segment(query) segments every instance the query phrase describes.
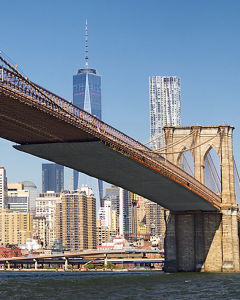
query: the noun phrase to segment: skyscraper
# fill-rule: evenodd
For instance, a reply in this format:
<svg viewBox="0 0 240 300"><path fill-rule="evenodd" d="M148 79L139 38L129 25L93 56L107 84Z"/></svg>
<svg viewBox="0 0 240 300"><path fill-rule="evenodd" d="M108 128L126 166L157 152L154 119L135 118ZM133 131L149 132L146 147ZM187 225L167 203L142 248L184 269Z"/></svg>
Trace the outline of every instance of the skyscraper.
<svg viewBox="0 0 240 300"><path fill-rule="evenodd" d="M181 110L180 99L180 79L174 76L153 76L149 78L149 86L150 108L150 136L151 140L158 136L161 136L162 132L162 128L167 125L180 126L180 114ZM151 144L151 149L158 149L164 146L164 139L160 137L159 139L154 140Z"/></svg>
<svg viewBox="0 0 240 300"><path fill-rule="evenodd" d="M64 167L60 165L52 163L48 163L46 164L42 164L42 192L45 193L48 191L53 191L57 193L60 193L64 188Z"/></svg>
<svg viewBox="0 0 240 300"><path fill-rule="evenodd" d="M85 30L85 69L79 69L76 75L73 76L73 104L90 113L96 116L100 121L102 117L101 112L101 77L97 73L96 69L90 69L88 65L88 36L87 23L86 21ZM73 186L75 191L78 187L78 175L79 177L78 171L73 171ZM103 182L100 180L98 180L99 195L100 201L103 197ZM82 182L85 184L87 182Z"/></svg>
<svg viewBox="0 0 240 300"><path fill-rule="evenodd" d="M152 142L150 145L152 149L158 149L165 146L165 142L163 132L163 127L168 125L173 126L179 126L181 123L181 113L180 90L180 79L175 76L153 76L149 78L149 86L150 108L150 138ZM146 205L146 228L149 233L153 236L155 235L159 236L164 237L165 233L165 225L164 214L166 213L162 207L155 203L149 201Z"/></svg>

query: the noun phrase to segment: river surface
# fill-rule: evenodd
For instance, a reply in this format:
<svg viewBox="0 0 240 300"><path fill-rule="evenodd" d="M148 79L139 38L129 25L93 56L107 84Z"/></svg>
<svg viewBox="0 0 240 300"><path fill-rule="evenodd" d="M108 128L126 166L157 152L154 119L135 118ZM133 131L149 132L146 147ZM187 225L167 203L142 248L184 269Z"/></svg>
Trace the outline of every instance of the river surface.
<svg viewBox="0 0 240 300"><path fill-rule="evenodd" d="M189 273L167 274L159 272L137 272L119 273L89 272L75 273L53 272L0 272L0 299L82 299L161 299L236 299L240 299L240 273L230 274Z"/></svg>

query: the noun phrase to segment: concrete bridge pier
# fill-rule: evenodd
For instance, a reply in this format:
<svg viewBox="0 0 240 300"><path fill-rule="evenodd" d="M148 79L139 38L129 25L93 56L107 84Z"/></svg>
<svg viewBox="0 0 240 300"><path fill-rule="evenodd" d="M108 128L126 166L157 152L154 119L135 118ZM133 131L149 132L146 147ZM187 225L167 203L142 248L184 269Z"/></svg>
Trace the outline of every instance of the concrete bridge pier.
<svg viewBox="0 0 240 300"><path fill-rule="evenodd" d="M222 241L223 261L222 270L223 272L232 271L240 271L239 252L238 222L237 218L238 210L238 206L236 205L228 206L224 205L226 206L222 206L221 213L222 211Z"/></svg>
<svg viewBox="0 0 240 300"><path fill-rule="evenodd" d="M225 207L219 212L171 212L167 224L165 243L165 259L166 261L164 269L167 272L179 272L183 271L190 272L200 271L205 272L232 272L239 271L239 255L238 232L237 216L238 208L231 205L231 207Z"/></svg>

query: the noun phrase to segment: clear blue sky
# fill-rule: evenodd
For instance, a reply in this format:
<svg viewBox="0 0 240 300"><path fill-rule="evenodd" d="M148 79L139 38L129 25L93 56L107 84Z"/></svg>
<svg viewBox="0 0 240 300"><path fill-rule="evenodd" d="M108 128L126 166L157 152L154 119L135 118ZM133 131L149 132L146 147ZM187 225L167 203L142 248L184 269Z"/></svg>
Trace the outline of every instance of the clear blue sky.
<svg viewBox="0 0 240 300"><path fill-rule="evenodd" d="M240 82L240 43L239 39L240 21L240 1L236 0L167 0L114 0L22 1L1 1L1 21L0 48L5 52L20 66L30 79L67 99L72 101L72 77L80 67L84 67L84 24L87 17L89 28L89 66L97 69L102 76L102 100L103 120L142 142L149 141L149 115L148 78L152 75L175 75L181 78L182 125L203 124L215 125L225 123L235 126L235 155L239 163L239 145L240 129L239 122L240 100L239 90ZM41 160L11 149L11 143L0 139L0 165L6 167L9 182L15 181L32 180L41 188ZM67 171L66 186L68 186L70 172Z"/></svg>

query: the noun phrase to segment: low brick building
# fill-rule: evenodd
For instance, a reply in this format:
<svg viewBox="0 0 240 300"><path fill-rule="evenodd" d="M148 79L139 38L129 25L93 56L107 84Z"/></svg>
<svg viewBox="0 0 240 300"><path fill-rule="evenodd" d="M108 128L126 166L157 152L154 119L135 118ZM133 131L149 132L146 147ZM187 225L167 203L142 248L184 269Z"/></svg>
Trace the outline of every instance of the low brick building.
<svg viewBox="0 0 240 300"><path fill-rule="evenodd" d="M20 248L16 247L0 247L0 257L3 258L14 257L18 257L22 256L22 253Z"/></svg>

